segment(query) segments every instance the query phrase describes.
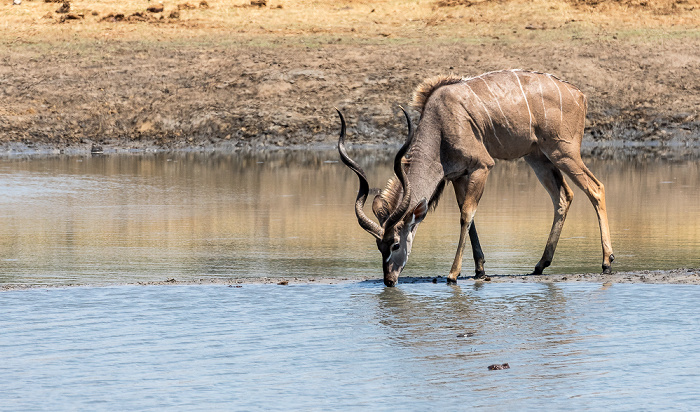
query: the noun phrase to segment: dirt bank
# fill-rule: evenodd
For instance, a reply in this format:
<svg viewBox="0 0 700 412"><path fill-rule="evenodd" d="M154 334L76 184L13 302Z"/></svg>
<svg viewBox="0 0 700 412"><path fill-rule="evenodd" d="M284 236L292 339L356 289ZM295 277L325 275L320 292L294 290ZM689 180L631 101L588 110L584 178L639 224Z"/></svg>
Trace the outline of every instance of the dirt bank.
<svg viewBox="0 0 700 412"><path fill-rule="evenodd" d="M279 146L333 142L337 137L338 121L332 107L337 106L346 113L354 142L376 143L399 140L406 131L397 107L408 104L412 90L426 76L450 72L468 76L503 68L523 68L553 73L579 86L590 98L586 141L652 141L680 144L700 142L700 55L687 53L689 49L700 50L700 39L690 46L686 40L636 46L608 40L597 43L555 43L545 47L489 43L469 45L354 45L330 44L312 48L292 44L277 48L235 46L203 48L167 46L146 48L137 44L114 43L99 48L88 45L80 51L59 47L48 52L39 47L0 50L0 59L4 62L0 76L0 141L6 146L88 147L92 145L142 148L152 146L170 148L211 146L236 147Z"/></svg>
<svg viewBox="0 0 700 412"><path fill-rule="evenodd" d="M331 2L317 23L303 25L298 14L321 9L308 2L282 2L283 10L270 3L265 10L209 2L206 10L182 8L180 19L108 22L103 19L108 10L85 14L84 18L61 23L55 14L42 19L43 8L59 6L29 1L21 7L33 8L36 19L10 19L10 28L23 35L16 37L5 33L0 38L0 144L3 150L89 148L93 146L124 148L252 148L274 146L331 144L337 138L338 122L333 106L341 108L348 118L352 142L371 143L397 142L405 133L398 106L408 104L413 88L425 77L452 72L466 77L506 67L550 72L578 86L590 98L586 142L629 141L681 145L700 145L700 39L697 28L678 30L680 22L691 28L699 18L692 6L677 6L678 19L669 20L677 11L649 12L633 19L644 8L616 9L593 8L585 13L565 2L541 2L549 8L529 7L527 2L456 2L454 7L414 5L406 19L397 20L391 8L402 2L348 2L343 8ZM240 17L240 29L229 28L213 17L228 10ZM611 19L615 13L632 16L622 32ZM499 19L499 8L516 7L514 14ZM323 24L325 18L340 19L331 25ZM647 23L658 17L660 21L650 29Z"/></svg>

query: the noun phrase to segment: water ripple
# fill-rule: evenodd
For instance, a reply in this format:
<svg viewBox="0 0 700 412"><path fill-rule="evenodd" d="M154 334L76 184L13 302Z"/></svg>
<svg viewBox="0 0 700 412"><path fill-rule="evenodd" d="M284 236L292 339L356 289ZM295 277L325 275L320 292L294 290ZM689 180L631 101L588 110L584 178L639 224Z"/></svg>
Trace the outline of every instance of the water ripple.
<svg viewBox="0 0 700 412"><path fill-rule="evenodd" d="M690 409L699 404L700 317L695 309L700 302L697 286L619 285L604 289L597 285L496 284L478 287L449 287L429 284L407 285L392 289L353 283L342 285L263 286L177 286L78 288L3 292L0 304L0 410L56 410L319 410L336 409L409 410L462 410L473 406L496 410L559 409L595 410ZM488 364L509 362L507 371L487 371Z"/></svg>

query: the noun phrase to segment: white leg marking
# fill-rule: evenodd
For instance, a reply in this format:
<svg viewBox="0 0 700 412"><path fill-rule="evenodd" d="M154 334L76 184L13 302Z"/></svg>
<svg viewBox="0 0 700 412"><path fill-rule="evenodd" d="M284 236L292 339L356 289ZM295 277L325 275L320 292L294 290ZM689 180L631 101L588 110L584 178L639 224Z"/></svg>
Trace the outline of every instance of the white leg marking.
<svg viewBox="0 0 700 412"><path fill-rule="evenodd" d="M532 133L532 113L530 109L528 100L521 83L519 79L519 77L515 71L512 72L515 76L519 86L524 98L529 115L529 132Z"/></svg>
<svg viewBox="0 0 700 412"><path fill-rule="evenodd" d="M497 135L496 132L494 124L487 107L483 101L481 99L474 91L468 83L465 83L472 93L477 99L483 108L488 118L490 123L491 129L496 140L498 141L499 145L503 146L503 145Z"/></svg>
<svg viewBox="0 0 700 412"><path fill-rule="evenodd" d="M501 113L512 136L514 130L512 126L510 124L505 114L502 109L500 104L496 96L491 89L485 79L478 77L481 81L483 81L489 91L494 98L494 99L498 106L499 110Z"/></svg>
<svg viewBox="0 0 700 412"><path fill-rule="evenodd" d="M547 74L547 75L558 90L560 103L560 128L563 124L563 107L561 91L556 81L552 77L551 75Z"/></svg>

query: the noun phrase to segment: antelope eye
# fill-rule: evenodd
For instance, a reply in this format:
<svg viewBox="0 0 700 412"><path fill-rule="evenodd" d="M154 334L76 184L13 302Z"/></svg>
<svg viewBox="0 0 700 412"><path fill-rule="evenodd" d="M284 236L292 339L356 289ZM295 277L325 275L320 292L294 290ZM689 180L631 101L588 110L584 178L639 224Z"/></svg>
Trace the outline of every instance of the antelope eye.
<svg viewBox="0 0 700 412"><path fill-rule="evenodd" d="M391 247L391 251L394 252L398 250L399 250L400 246L400 244L398 243L394 243Z"/></svg>

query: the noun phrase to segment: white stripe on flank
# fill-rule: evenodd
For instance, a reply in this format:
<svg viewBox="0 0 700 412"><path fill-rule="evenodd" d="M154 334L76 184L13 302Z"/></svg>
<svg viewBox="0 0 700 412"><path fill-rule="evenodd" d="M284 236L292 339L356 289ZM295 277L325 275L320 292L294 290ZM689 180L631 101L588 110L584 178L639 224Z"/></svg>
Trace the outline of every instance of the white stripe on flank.
<svg viewBox="0 0 700 412"><path fill-rule="evenodd" d="M557 89L559 93L560 107L560 128L563 124L563 107L561 91L559 87L556 82L550 74L547 74L547 75L553 83Z"/></svg>
<svg viewBox="0 0 700 412"><path fill-rule="evenodd" d="M541 77L538 77L538 80L539 88L543 110L545 122L545 128L547 128L548 122L546 108L543 93Z"/></svg>
<svg viewBox="0 0 700 412"><path fill-rule="evenodd" d="M481 78L481 76L477 77L477 78L484 82L484 83L491 94L494 98L494 99L498 106L499 110L501 113L507 125L511 135L513 135L514 130L512 126L510 124L505 114L502 109L500 104L496 96L491 89L485 79Z"/></svg>
<svg viewBox="0 0 700 412"><path fill-rule="evenodd" d="M532 113L530 109L528 100L518 76L517 72L513 71L512 72L515 76L518 83L521 91L525 100L526 106L528 110L529 116L529 132L532 133Z"/></svg>
<svg viewBox="0 0 700 412"><path fill-rule="evenodd" d="M477 95L468 83L465 83L470 90L474 95L482 106L489 120L495 139L498 141L499 145L503 146L503 145L497 135L496 132L494 124L487 107L480 97Z"/></svg>
<svg viewBox="0 0 700 412"><path fill-rule="evenodd" d="M480 74L481 75L470 77L463 77L462 80L466 82L467 81L476 79L481 77L484 76L492 74L504 72L504 70L494 70L496 71L492 71Z"/></svg>
<svg viewBox="0 0 700 412"><path fill-rule="evenodd" d="M580 105L577 100L576 97L571 90L571 88L570 87L565 85L566 90L569 91L569 92L577 106L580 107Z"/></svg>

